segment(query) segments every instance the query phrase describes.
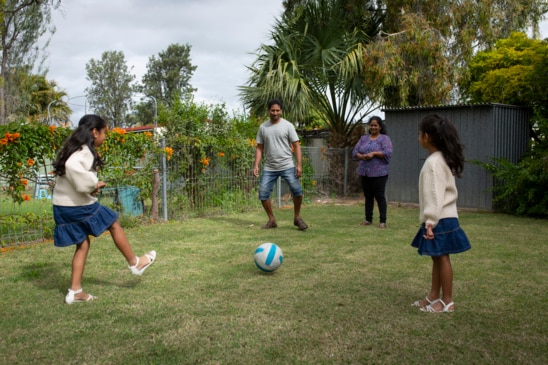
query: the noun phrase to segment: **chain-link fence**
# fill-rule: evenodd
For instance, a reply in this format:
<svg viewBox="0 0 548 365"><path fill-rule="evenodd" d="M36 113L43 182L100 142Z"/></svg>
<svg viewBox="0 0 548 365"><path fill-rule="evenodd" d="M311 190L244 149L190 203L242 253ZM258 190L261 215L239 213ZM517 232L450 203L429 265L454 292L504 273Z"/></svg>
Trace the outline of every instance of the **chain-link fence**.
<svg viewBox="0 0 548 365"><path fill-rule="evenodd" d="M137 219L143 217L147 220L183 220L192 217L235 213L262 207L258 198L258 178L253 175L252 167L254 155L254 148L238 155L209 152L206 158L199 154L194 146L180 146L168 161L165 155L156 170L138 172L150 175L150 183L145 186L136 186L129 183L117 185L111 184L101 192L100 202L120 212L122 216ZM304 192L304 203L309 204L319 199L340 197L348 195L358 194L360 190L356 173L356 162L351 160L351 149L333 149L321 147L303 147L303 174L301 181ZM20 204L14 203L4 194L0 194L0 221L1 225L0 244L4 247L51 238L54 226L51 204L52 188L40 176L36 182L27 187L31 200ZM272 195L274 206L280 207L293 205L287 184L280 180L275 186Z"/></svg>

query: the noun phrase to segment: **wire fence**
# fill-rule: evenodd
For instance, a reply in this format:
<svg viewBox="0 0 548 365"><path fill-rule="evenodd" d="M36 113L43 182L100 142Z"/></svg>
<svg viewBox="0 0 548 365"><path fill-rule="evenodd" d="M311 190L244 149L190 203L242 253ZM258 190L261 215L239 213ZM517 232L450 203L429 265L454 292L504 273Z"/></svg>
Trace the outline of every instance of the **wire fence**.
<svg viewBox="0 0 548 365"><path fill-rule="evenodd" d="M101 203L119 212L122 219L140 222L160 220L184 220L189 218L242 212L262 208L258 196L258 178L253 175L252 167L255 149L251 149L243 156L227 156L220 154L212 155L207 159L199 158L193 146L181 146L170 160L164 158L156 169L138 172L150 176L150 183L143 186L136 186L129 183L111 184L103 190L99 199ZM51 198L53 193L52 188L42 176L26 188L32 199L21 204L13 203L4 192L0 194L0 247L8 247L52 238L54 227ZM341 197L360 193L360 189L356 172L356 162L351 160L351 149L333 149L322 147L303 147L303 173L301 180L304 193L304 204L310 204L319 199ZM288 187L283 180L279 180L274 187L272 194L273 205L279 207L292 206L292 201ZM44 171L53 170L46 167Z"/></svg>

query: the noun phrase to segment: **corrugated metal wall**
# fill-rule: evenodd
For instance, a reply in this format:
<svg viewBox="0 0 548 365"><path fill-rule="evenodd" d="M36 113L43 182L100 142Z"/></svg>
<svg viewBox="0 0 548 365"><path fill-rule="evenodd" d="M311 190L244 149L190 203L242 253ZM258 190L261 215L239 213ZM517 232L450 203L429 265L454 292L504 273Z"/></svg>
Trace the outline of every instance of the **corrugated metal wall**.
<svg viewBox="0 0 548 365"><path fill-rule="evenodd" d="M418 177L422 166L428 154L418 143L418 126L421 119L427 115L435 113L452 121L455 125L465 146L465 157L468 161L477 160L490 163L492 158L504 158L516 163L528 149L530 110L523 108L498 104L480 104L473 105L390 109L384 110L388 134L392 140L394 148L390 175L387 186L387 197L389 201L407 203L418 203ZM494 183L493 179L485 169L467 162L462 178L456 180L459 193L458 207L462 207L493 210L493 195L491 190Z"/></svg>

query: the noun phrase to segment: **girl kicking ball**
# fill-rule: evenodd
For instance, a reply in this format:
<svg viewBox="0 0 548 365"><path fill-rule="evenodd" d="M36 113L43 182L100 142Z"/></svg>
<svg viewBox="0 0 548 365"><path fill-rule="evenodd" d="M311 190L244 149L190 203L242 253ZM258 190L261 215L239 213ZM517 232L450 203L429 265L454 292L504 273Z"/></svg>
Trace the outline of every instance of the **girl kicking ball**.
<svg viewBox="0 0 548 365"><path fill-rule="evenodd" d="M97 297L82 291L82 279L87 257L90 247L89 235L98 236L109 229L115 245L127 261L131 272L135 275L141 275L154 261L156 257L156 251L151 251L140 257L135 256L127 238L119 222L117 213L98 203L97 195L106 184L97 178L97 169L104 164L96 149L105 141L107 125L104 119L96 115L85 115L79 122L78 127L68 139L60 151L54 164L56 182L52 198L54 218L56 225L54 232L54 244L58 247L76 246L72 262L72 273L71 286L65 298L65 303L70 304L91 301Z"/></svg>

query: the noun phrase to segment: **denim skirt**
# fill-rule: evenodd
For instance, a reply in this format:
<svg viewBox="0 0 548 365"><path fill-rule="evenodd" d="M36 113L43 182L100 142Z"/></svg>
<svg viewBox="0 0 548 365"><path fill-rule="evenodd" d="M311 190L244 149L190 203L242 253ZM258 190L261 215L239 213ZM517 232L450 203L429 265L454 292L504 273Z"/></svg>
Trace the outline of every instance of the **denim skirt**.
<svg viewBox="0 0 548 365"><path fill-rule="evenodd" d="M81 243L90 235L97 237L109 228L118 218L119 214L97 202L91 205L71 207L53 205L54 220L56 224L54 232L54 245L58 247L64 247Z"/></svg>
<svg viewBox="0 0 548 365"><path fill-rule="evenodd" d="M465 233L460 226L457 218L444 218L439 221L437 226L433 230L434 236L434 240L427 240L422 236L426 233L425 224L423 223L419 229L411 244L411 246L418 249L418 254L428 256L440 256L459 253L471 249L471 245L469 240Z"/></svg>

